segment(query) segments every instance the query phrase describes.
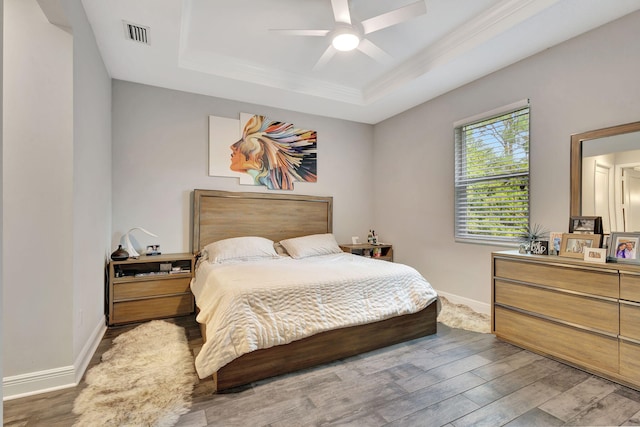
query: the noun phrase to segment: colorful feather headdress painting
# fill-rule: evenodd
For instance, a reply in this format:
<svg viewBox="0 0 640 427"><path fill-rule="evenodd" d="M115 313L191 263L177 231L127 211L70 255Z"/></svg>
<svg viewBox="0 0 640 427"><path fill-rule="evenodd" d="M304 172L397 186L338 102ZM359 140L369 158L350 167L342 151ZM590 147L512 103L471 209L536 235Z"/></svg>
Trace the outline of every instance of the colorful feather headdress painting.
<svg viewBox="0 0 640 427"><path fill-rule="evenodd" d="M295 128L293 124L269 119L265 116L242 114L240 121L212 116L210 116L210 135L209 176L237 176L243 185L263 185L272 190L292 190L295 182L317 182L317 135L315 131Z"/></svg>

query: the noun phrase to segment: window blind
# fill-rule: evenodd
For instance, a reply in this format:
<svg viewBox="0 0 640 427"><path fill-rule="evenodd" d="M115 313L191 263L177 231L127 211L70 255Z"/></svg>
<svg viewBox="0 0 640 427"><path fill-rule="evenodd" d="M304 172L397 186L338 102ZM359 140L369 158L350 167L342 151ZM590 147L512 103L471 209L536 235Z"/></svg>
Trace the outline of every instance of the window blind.
<svg viewBox="0 0 640 427"><path fill-rule="evenodd" d="M519 106L514 110L480 118L468 123L456 123L455 132L455 236L457 240L478 241L486 241L490 243L515 243L526 230L529 223L529 108L528 103L525 107Z"/></svg>

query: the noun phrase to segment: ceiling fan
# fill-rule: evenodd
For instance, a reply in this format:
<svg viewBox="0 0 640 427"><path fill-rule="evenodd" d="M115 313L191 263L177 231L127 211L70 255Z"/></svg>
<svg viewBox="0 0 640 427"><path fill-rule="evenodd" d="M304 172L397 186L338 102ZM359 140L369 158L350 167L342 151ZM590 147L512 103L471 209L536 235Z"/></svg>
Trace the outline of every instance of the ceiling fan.
<svg viewBox="0 0 640 427"><path fill-rule="evenodd" d="M396 25L426 13L426 7L425 0L421 0L365 20L361 22L357 22L351 19L348 0L330 0L336 25L331 29L271 29L270 32L285 35L302 36L331 37L331 43L316 63L314 69L324 65L339 51L348 51L357 49L375 60L382 62L387 62L391 59L390 55L368 40L364 36L373 32Z"/></svg>

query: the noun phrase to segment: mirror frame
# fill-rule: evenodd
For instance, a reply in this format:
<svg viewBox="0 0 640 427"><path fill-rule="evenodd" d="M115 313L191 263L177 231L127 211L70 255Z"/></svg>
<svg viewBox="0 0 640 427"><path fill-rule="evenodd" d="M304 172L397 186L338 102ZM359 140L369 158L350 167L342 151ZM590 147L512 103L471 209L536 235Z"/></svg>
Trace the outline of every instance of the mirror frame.
<svg viewBox="0 0 640 427"><path fill-rule="evenodd" d="M582 193L581 189L582 179L582 142L600 138L640 131L640 121L631 123L604 128L576 134L571 135L570 173L570 216L580 216L582 209Z"/></svg>

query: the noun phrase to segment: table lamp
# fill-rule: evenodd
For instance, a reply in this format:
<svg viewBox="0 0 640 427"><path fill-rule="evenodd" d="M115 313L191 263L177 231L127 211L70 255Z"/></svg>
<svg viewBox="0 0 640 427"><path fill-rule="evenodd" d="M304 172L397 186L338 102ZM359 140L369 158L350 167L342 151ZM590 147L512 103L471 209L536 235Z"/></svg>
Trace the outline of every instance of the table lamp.
<svg viewBox="0 0 640 427"><path fill-rule="evenodd" d="M139 230L145 233L150 236L154 237L158 237L158 236L141 227L137 227L130 229L125 235L125 244L126 250L128 253L130 257L138 258L141 255L136 251L131 242L130 235L133 231L138 230Z"/></svg>

